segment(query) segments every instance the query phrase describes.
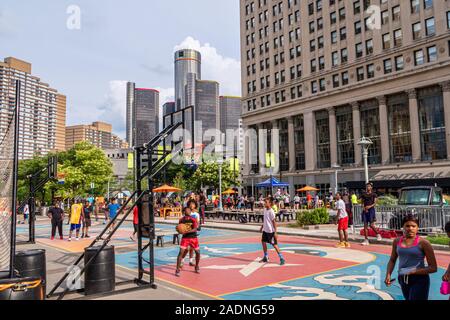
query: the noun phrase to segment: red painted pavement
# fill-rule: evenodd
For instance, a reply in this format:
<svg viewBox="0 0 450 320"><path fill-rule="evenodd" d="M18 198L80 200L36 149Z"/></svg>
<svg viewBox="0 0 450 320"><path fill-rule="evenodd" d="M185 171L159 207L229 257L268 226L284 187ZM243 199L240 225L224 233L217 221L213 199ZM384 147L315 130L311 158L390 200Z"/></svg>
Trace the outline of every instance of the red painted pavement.
<svg viewBox="0 0 450 320"><path fill-rule="evenodd" d="M226 257L205 259L201 263L201 274L194 273L194 268L186 265L179 278L174 275L175 271L175 265L164 266L156 268L155 273L158 278L214 296L218 296L226 294L290 280L337 269L353 266L354 264L348 262L306 255L285 253L286 264L299 264L302 266L289 266L260 268L253 273L246 277L240 273L240 269L228 269L224 270L210 269L204 268L208 266L222 266L247 265L251 263L262 256L262 252L254 252ZM280 260L274 251L270 251L269 255L271 263L278 264Z"/></svg>

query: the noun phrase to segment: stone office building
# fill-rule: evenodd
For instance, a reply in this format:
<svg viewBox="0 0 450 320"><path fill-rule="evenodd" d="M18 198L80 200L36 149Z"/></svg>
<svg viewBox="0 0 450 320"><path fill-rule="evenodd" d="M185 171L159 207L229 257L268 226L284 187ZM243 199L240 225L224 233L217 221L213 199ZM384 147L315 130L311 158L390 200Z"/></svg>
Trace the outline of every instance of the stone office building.
<svg viewBox="0 0 450 320"><path fill-rule="evenodd" d="M436 183L450 192L450 1L394 0L351 1L325 0L310 1L288 0L279 1L257 0L241 0L241 35L243 99L243 126L248 129L279 129L279 178L291 185L290 190L306 185L316 186L324 193L335 187L335 171L338 170L338 187L363 188L364 172L361 147L357 145L362 136L372 139L373 144L369 151L369 175L381 191L391 191L406 185ZM266 179L269 174L266 167L260 163L245 166L243 174L246 185ZM381 17L379 26L371 24L371 13L367 10L371 4L377 6ZM266 143L272 145L270 140L258 138L258 144ZM250 155L246 152L247 163Z"/></svg>

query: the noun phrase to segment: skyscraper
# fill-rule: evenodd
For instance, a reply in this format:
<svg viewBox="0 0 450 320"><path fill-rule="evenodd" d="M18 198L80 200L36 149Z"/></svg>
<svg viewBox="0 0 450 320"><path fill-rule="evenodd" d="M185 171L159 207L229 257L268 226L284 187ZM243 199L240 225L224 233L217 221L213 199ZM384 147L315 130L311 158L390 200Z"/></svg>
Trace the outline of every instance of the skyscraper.
<svg viewBox="0 0 450 320"><path fill-rule="evenodd" d="M241 117L242 106L241 97L224 96L220 96L220 129L225 134L227 129L231 129L235 130L239 129L239 121Z"/></svg>
<svg viewBox="0 0 450 320"><path fill-rule="evenodd" d="M133 146L133 108L134 104L135 88L135 83L131 82L128 82L127 85L126 109L126 140L130 146Z"/></svg>
<svg viewBox="0 0 450 320"><path fill-rule="evenodd" d="M133 140L134 144L131 146L141 146L149 141L157 134L159 117L159 91L152 89L136 88L134 98L133 122L134 136Z"/></svg>
<svg viewBox="0 0 450 320"><path fill-rule="evenodd" d="M188 74L193 74L194 78L200 80L201 78L201 54L197 51L189 49L179 50L180 51L175 52L175 99L176 109L179 110L188 106L185 101L186 93L186 89Z"/></svg>
<svg viewBox="0 0 450 320"><path fill-rule="evenodd" d="M35 155L44 155L52 151L65 151L65 133L66 97L60 94L54 89L37 77L32 75L32 64L12 57L9 57L0 63L0 137L3 137L6 129L11 118L14 107L15 93L15 81L20 79L22 86L20 109L19 148L19 159L27 159L31 158Z"/></svg>

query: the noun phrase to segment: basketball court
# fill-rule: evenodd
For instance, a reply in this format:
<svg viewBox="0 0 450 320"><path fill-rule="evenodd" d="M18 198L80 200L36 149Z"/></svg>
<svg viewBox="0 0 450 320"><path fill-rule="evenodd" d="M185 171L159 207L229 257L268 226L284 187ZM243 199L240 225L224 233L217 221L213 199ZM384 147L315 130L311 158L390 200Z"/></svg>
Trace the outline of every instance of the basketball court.
<svg viewBox="0 0 450 320"><path fill-rule="evenodd" d="M172 244L172 238L168 235L165 247L155 247L156 278L158 282L172 285L182 292L193 293L208 298L230 300L281 300L286 299L309 300L321 299L344 300L404 300L398 282L388 289L383 282L391 247L382 245L373 245L369 247L353 244L351 249L334 248L335 242L331 241L281 235L279 240L286 259L286 265L280 267L278 257L273 249L269 253L269 263L265 264L259 263L262 253L259 234L253 233L203 228L200 237L202 258L201 265L201 274L195 274L194 269L186 263L179 277L175 277L175 266L179 248ZM111 244L116 247L116 265L122 270L128 270L131 276L136 275L137 265L136 245L130 238L133 229L131 224L126 224L116 234ZM38 224L36 230L37 245L49 246L64 252L81 253L90 243L92 239L68 242L67 240L50 240L50 227L46 224ZM429 299L446 300L446 297L439 294L441 278L450 260L450 254L437 252L439 272L433 275ZM105 226L99 224L92 228L91 236L96 236ZM174 230L174 226L158 224L157 228L162 231ZM27 226L19 225L18 230L19 237L27 232ZM67 226L65 225L65 234L67 239ZM395 272L392 278L398 278Z"/></svg>

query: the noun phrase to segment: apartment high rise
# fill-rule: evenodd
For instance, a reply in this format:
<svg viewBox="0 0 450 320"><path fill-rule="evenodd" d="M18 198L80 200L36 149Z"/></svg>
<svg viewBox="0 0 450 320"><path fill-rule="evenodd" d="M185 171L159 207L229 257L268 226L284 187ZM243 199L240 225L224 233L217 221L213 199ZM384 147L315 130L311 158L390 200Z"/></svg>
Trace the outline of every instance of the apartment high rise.
<svg viewBox="0 0 450 320"><path fill-rule="evenodd" d="M9 57L0 62L0 136L4 135L12 116L12 112L14 108L15 92L15 81L20 79L21 83L20 117L19 138L19 159L29 159L36 155L44 155L53 151L65 151L66 96L60 94L54 89L37 77L32 74L32 64L12 57Z"/></svg>
<svg viewBox="0 0 450 320"><path fill-rule="evenodd" d="M337 183L340 189L345 186L351 189L363 187L364 173L361 147L357 144L364 135L374 142L369 151L370 176L380 190L389 191L408 184L438 184L449 191L448 175L450 164L450 2L434 0L389 1L385 0L362 1L318 0L241 0L242 89L244 98L243 117L244 129L279 129L280 138L277 152L279 165L283 179L289 182L291 191L302 185L314 185L324 192L329 192ZM250 171L256 172L258 180L265 179L269 173L262 161L245 167L247 185L251 180ZM261 135L257 145L276 145ZM338 169L338 182L334 177Z"/></svg>
<svg viewBox="0 0 450 320"><path fill-rule="evenodd" d="M95 122L90 125L79 125L69 126L65 128L66 134L66 145L67 149L72 148L76 143L86 141L91 143L97 147L103 149L123 149L128 148L128 143L124 141L114 134L112 132L112 125L107 123L101 122Z"/></svg>

